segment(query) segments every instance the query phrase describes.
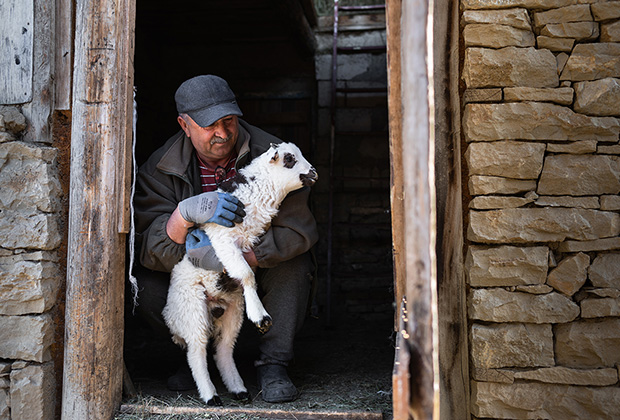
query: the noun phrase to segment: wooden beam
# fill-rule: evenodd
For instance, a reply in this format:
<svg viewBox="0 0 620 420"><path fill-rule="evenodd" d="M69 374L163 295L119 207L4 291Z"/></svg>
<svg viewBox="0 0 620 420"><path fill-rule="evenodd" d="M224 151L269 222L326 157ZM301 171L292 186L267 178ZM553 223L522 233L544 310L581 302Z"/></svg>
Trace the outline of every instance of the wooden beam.
<svg viewBox="0 0 620 420"><path fill-rule="evenodd" d="M55 90L55 110L69 110L71 107L71 92L72 86L71 81L73 62L73 52L72 48L73 40L73 4L72 0L56 0L56 20L55 24L56 36L55 43L56 46L54 78Z"/></svg>
<svg viewBox="0 0 620 420"><path fill-rule="evenodd" d="M118 233L119 213L123 212L119 178L125 173L127 122L127 97L131 92L132 71L129 67L127 39L133 32L132 26L135 0L103 0L97 1L77 0L76 8L75 55L72 124L71 170L65 332L65 352L63 378L62 418L67 420L80 419L111 419L120 404L123 380L123 323L125 235Z"/></svg>

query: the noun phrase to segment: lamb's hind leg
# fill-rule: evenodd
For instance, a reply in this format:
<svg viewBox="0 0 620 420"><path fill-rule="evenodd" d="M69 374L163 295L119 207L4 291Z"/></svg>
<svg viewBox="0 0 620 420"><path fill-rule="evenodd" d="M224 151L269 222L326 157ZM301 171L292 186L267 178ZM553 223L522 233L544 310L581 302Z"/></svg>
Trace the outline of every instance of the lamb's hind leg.
<svg viewBox="0 0 620 420"><path fill-rule="evenodd" d="M219 396L217 395L215 387L210 379L207 363L207 356L206 345L203 344L197 341L189 341L187 349L187 360L198 389L201 398L205 401L208 406L223 406L222 402Z"/></svg>

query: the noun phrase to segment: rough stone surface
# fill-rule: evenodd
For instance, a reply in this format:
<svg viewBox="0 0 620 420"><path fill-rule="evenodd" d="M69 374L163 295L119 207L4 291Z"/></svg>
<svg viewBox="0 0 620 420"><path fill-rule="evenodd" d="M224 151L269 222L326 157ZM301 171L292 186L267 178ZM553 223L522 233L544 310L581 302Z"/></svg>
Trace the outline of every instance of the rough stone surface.
<svg viewBox="0 0 620 420"><path fill-rule="evenodd" d="M593 44L577 44L574 49L560 77L561 80L584 81L600 79L608 77L620 77L620 43L595 43Z"/></svg>
<svg viewBox="0 0 620 420"><path fill-rule="evenodd" d="M536 188L537 183L533 180L520 180L491 176L479 176L475 175L470 177L468 185L470 194L475 195L498 194L514 194L523 192L532 191Z"/></svg>
<svg viewBox="0 0 620 420"><path fill-rule="evenodd" d="M535 44L535 38L533 33L530 29L525 30L506 25L490 24L467 24L464 29L463 34L465 46L469 47L472 46L479 47L500 48L512 46L523 47L533 47Z"/></svg>
<svg viewBox="0 0 620 420"><path fill-rule="evenodd" d="M560 52L562 53L557 54L556 58L558 75L560 75L564 68L568 60L569 56L564 52ZM561 82L560 86L565 87L571 87L571 82L569 81L563 81L565 82ZM571 49L572 51L572 46Z"/></svg>
<svg viewBox="0 0 620 420"><path fill-rule="evenodd" d="M0 246L12 249L20 248L50 250L57 248L60 244L62 239L60 229L58 216L53 214L37 214L31 215L7 210L2 212L3 216L0 219Z"/></svg>
<svg viewBox="0 0 620 420"><path fill-rule="evenodd" d="M548 156L545 160L537 191L538 195L565 195L578 196L612 194L620 194L620 157L607 155L557 155Z"/></svg>
<svg viewBox="0 0 620 420"><path fill-rule="evenodd" d="M577 321L567 324L559 324L554 327L555 339L555 351L557 364L562 366L578 368L590 368L613 367L620 362L620 326L620 318L607 318L600 320L591 320Z"/></svg>
<svg viewBox="0 0 620 420"><path fill-rule="evenodd" d="M514 383L514 372L510 370L506 369L491 369L477 368L473 367L471 370L471 375L474 380L479 381L486 382L509 383Z"/></svg>
<svg viewBox="0 0 620 420"><path fill-rule="evenodd" d="M617 317L620 316L620 298L600 298L598 299L585 299L580 302L581 308L581 318Z"/></svg>
<svg viewBox="0 0 620 420"><path fill-rule="evenodd" d="M522 207L534 201L534 198L511 197L499 196L479 196L473 198L469 205L470 208L484 210L490 209L513 208Z"/></svg>
<svg viewBox="0 0 620 420"><path fill-rule="evenodd" d="M597 149L598 154L620 154L620 145L617 144L612 146L604 145L599 145Z"/></svg>
<svg viewBox="0 0 620 420"><path fill-rule="evenodd" d="M535 383L521 383L507 384L484 382L472 382L472 413L477 417L500 419L612 419L617 415L617 408L620 404L620 387L610 387L604 388Z"/></svg>
<svg viewBox="0 0 620 420"><path fill-rule="evenodd" d="M470 175L501 176L518 179L537 179L542 168L545 149L546 145L541 143L497 141L498 142L491 142L471 143L466 151L465 156L468 166Z"/></svg>
<svg viewBox="0 0 620 420"><path fill-rule="evenodd" d="M547 146L547 151L551 153L583 154L595 153L597 150L597 146L598 142L595 140L583 140L581 141L575 141L567 144L549 143Z"/></svg>
<svg viewBox="0 0 620 420"><path fill-rule="evenodd" d="M586 241L565 241L558 246L558 252L581 252L606 251L620 249L620 237L611 237L613 238L608 238Z"/></svg>
<svg viewBox="0 0 620 420"><path fill-rule="evenodd" d="M502 100L503 93L501 88L490 88L486 89L467 89L464 93L463 99L464 103L477 102L497 102Z"/></svg>
<svg viewBox="0 0 620 420"><path fill-rule="evenodd" d="M525 247L503 246L487 248L470 245L466 259L466 270L470 287L490 287L524 285L533 285L545 283L548 269L548 259L549 249L545 247Z"/></svg>
<svg viewBox="0 0 620 420"><path fill-rule="evenodd" d="M463 117L463 128L467 141L489 141L513 139L550 141L561 140L592 140L617 142L620 129L620 122L614 117L591 117L576 113L569 108L549 103L529 102L492 104L474 103L466 105Z"/></svg>
<svg viewBox="0 0 620 420"><path fill-rule="evenodd" d="M504 97L506 101L525 101L548 102L553 102L562 105L572 105L574 89L569 87L557 88L532 88L522 87L508 88L508 87L504 89Z"/></svg>
<svg viewBox="0 0 620 420"><path fill-rule="evenodd" d="M569 22L592 21L593 19L590 9L590 6L586 4L582 4L578 5L574 5L550 10L542 12L537 12L533 13L534 26L539 27L549 24L552 24Z"/></svg>
<svg viewBox="0 0 620 420"><path fill-rule="evenodd" d="M11 371L11 388L10 390L12 419L48 419L50 420L55 418L55 379L53 366L52 362L40 365L29 365L21 369Z"/></svg>
<svg viewBox="0 0 620 420"><path fill-rule="evenodd" d="M516 243L539 242L558 242L566 239L585 240L591 240L616 236L620 233L620 215L616 213L587 209L557 208L520 208L483 211L470 211L470 220L467 237L470 241L485 243Z"/></svg>
<svg viewBox="0 0 620 420"><path fill-rule="evenodd" d="M535 202L536 205L543 207L569 207L591 209L596 209L600 208L599 199L598 197L589 197L551 196L540 196Z"/></svg>
<svg viewBox="0 0 620 420"><path fill-rule="evenodd" d="M467 10L462 13L462 21L467 24L474 23L486 23L504 25L508 25L520 29L531 30L531 23L529 15L526 9L522 8L513 8L515 9L493 10Z"/></svg>
<svg viewBox="0 0 620 420"><path fill-rule="evenodd" d="M15 107L11 106L0 106L0 115L3 117L5 129L14 134L18 134L27 128L27 124L26 119L22 113Z"/></svg>
<svg viewBox="0 0 620 420"><path fill-rule="evenodd" d="M492 322L518 322L540 324L572 322L579 314L579 306L567 298L557 293L551 293L543 295L536 295L518 292L510 292L500 288L492 288L490 289L475 289L470 295L468 313L471 319Z"/></svg>
<svg viewBox="0 0 620 420"><path fill-rule="evenodd" d="M34 316L0 316L0 358L9 359L16 359L40 362L46 361L50 359L50 347L53 342L53 322L49 314L45 314Z"/></svg>
<svg viewBox="0 0 620 420"><path fill-rule="evenodd" d="M575 39L567 38L557 38L546 36L539 36L536 38L537 42L537 47L540 49L547 49L551 51L571 52L575 42ZM567 62L564 60L561 67ZM560 67L560 63L558 61L558 67ZM557 73L561 75L561 71ZM566 61L568 58L566 56Z"/></svg>
<svg viewBox="0 0 620 420"><path fill-rule="evenodd" d="M601 209L604 210L620 210L620 196L618 195L604 195L600 197Z"/></svg>
<svg viewBox="0 0 620 420"><path fill-rule="evenodd" d="M528 48L508 47L499 49L477 48L466 48L463 77L468 88L504 87L508 86L555 87L559 84L556 68L557 64L554 56L549 50L538 50L532 47Z"/></svg>
<svg viewBox="0 0 620 420"><path fill-rule="evenodd" d="M523 379L546 383L550 383L571 385L592 386L607 386L615 384L618 380L618 372L614 369L609 368L605 369L574 369L563 367L551 367L549 368L543 368L532 370L514 372L514 379Z"/></svg>
<svg viewBox="0 0 620 420"><path fill-rule="evenodd" d="M574 84L575 92L575 102L574 107L575 111L589 115L604 116L620 116L620 79L614 78L607 78L590 82L579 82Z"/></svg>
<svg viewBox="0 0 620 420"><path fill-rule="evenodd" d="M473 365L477 368L533 367L549 367L554 365L552 326L548 324L523 324L517 323L484 325L473 323L471 330L471 353Z"/></svg>
<svg viewBox="0 0 620 420"><path fill-rule="evenodd" d="M10 258L0 256L0 315L16 315L45 312L51 308L55 302L59 286L62 280L62 275L56 263L45 261L28 260L27 256L18 255Z"/></svg>
<svg viewBox="0 0 620 420"><path fill-rule="evenodd" d="M574 22L570 23L552 24L547 25L542 29L541 34L543 36L562 38L571 38L577 41L591 40L597 38L600 33L599 24L595 22Z"/></svg>
<svg viewBox="0 0 620 420"><path fill-rule="evenodd" d="M547 281L548 285L561 292L566 295L571 296L577 292L585 283L587 279L587 273L590 262L590 257L584 253L578 253L578 254L564 258L549 274Z"/></svg>
<svg viewBox="0 0 620 420"><path fill-rule="evenodd" d="M601 25L601 36L600 38L601 42L620 42L620 20L612 23L605 23Z"/></svg>
<svg viewBox="0 0 620 420"><path fill-rule="evenodd" d="M598 255L594 260L588 270L588 276L594 287L608 287L620 289L620 253L613 252L615 253L607 253Z"/></svg>
<svg viewBox="0 0 620 420"><path fill-rule="evenodd" d="M535 294L547 294L553 291L553 289L549 286L542 284L537 285L517 286L515 288L516 291L521 292Z"/></svg>
<svg viewBox="0 0 620 420"><path fill-rule="evenodd" d="M591 9L594 19L598 21L603 21L607 20L620 18L620 1L610 1L608 2L596 2L591 5Z"/></svg>
<svg viewBox="0 0 620 420"><path fill-rule="evenodd" d="M596 0L593 0L524 0L462 0L461 2L463 9L500 9L521 7L529 9L540 10L559 8L572 5L579 3L590 3Z"/></svg>

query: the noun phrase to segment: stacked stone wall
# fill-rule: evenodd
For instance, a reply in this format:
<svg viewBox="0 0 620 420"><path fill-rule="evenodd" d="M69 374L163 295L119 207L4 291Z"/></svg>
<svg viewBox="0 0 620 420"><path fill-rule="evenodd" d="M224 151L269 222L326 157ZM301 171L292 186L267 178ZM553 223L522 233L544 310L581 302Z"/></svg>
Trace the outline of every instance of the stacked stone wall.
<svg viewBox="0 0 620 420"><path fill-rule="evenodd" d="M471 412L475 418L508 418L515 419L618 418L620 401L620 169L620 1L572 0L462 0L463 82L463 128L468 189L466 277L468 284L468 311L470 338Z"/></svg>
<svg viewBox="0 0 620 420"><path fill-rule="evenodd" d="M26 118L16 106L0 106L0 361L0 420L13 419L54 419L56 383L52 351L54 342L55 324L52 313L64 275L60 269L58 249L61 244L62 194L56 162L57 150L44 142L40 143L22 141L22 134L27 128Z"/></svg>

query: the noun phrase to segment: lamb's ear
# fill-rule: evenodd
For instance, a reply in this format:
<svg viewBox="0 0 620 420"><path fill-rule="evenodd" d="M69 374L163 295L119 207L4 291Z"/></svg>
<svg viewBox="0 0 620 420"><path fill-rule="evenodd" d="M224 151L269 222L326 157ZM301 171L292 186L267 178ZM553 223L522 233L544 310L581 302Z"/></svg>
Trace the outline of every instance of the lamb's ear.
<svg viewBox="0 0 620 420"><path fill-rule="evenodd" d="M271 161L270 159L270 163L276 163L278 161L279 157L279 155L277 151L275 151L275 152L272 156Z"/></svg>
<svg viewBox="0 0 620 420"><path fill-rule="evenodd" d="M279 146L279 144L277 143L270 143L270 147L274 149L277 149Z"/></svg>

